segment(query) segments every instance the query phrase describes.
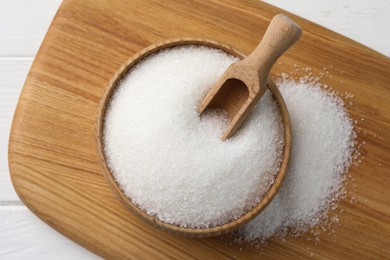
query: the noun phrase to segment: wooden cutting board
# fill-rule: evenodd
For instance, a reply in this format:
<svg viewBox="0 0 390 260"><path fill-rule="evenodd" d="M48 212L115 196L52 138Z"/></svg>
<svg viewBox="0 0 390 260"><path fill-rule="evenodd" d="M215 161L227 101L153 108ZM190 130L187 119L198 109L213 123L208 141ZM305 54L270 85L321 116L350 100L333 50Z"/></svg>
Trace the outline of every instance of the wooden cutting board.
<svg viewBox="0 0 390 260"><path fill-rule="evenodd" d="M320 73L325 66L332 69L320 80L342 93L349 92L354 95L353 104L348 109L353 119L357 120L358 138L364 159L360 165L349 170L355 182L350 181L347 187L349 198L338 203L344 212L339 215L340 225L333 227L337 237L322 232L318 246L306 235L300 238L272 239L266 247L254 248L244 245L237 245L219 238L199 239L189 239L173 236L153 228L136 218L116 201L102 176L97 160L94 125L99 100L110 78L128 58L148 45L167 39L186 36L212 39L228 44L248 54L257 44L270 19L282 10L258 1L239 1L139 0L123 1L101 0L65 0L55 17L30 70L15 113L9 145L9 165L14 187L23 201L37 216L64 235L97 254L107 258L132 258L155 259L160 258L197 259L239 258L244 259L264 257L276 258L300 258L312 256L319 258L390 258L390 59L351 40L289 13L303 28L304 32L300 42L291 49L274 68L273 73L294 72L293 64L314 68L314 73ZM348 202L354 197L357 201L353 203Z"/></svg>

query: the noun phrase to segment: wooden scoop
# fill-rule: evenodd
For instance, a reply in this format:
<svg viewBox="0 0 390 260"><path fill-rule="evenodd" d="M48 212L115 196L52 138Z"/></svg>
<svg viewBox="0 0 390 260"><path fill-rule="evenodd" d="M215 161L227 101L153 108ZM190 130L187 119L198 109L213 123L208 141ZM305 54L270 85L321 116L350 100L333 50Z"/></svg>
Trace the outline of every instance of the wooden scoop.
<svg viewBox="0 0 390 260"><path fill-rule="evenodd" d="M199 106L199 112L201 113L208 107L215 107L224 109L227 113L230 120L230 124L220 139L224 140L232 136L237 130L249 113L265 92L268 75L272 67L279 57L299 39L301 34L301 28L292 20L288 17L282 14L277 14L271 21L264 36L259 44L251 54L244 59L235 63L230 66L206 96Z"/></svg>

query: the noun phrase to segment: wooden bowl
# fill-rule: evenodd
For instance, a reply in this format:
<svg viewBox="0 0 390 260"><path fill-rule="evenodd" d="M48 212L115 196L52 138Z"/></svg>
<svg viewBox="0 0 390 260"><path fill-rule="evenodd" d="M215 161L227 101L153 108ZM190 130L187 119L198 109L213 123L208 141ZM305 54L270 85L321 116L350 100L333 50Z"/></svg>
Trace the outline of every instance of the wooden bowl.
<svg viewBox="0 0 390 260"><path fill-rule="evenodd" d="M279 91L271 80L268 78L268 88L272 91L273 95L276 100L280 110L283 124L284 124L284 138L283 159L278 173L273 183L265 195L258 204L245 214L239 218L222 225L209 228L186 228L162 222L154 217L149 215L135 205L122 191L112 174L105 159L103 140L104 117L111 95L122 78L136 63L150 55L164 49L178 46L189 45L198 45L211 47L222 50L241 59L245 57L242 53L229 46L214 41L194 38L181 38L168 40L161 43L152 45L139 52L122 65L110 81L101 99L98 111L96 123L97 139L97 150L100 164L104 175L117 199L127 208L138 215L147 222L161 229L171 233L188 237L207 237L220 235L235 230L240 226L250 221L266 208L276 194L283 180L287 170L291 151L291 133L289 115L284 101Z"/></svg>

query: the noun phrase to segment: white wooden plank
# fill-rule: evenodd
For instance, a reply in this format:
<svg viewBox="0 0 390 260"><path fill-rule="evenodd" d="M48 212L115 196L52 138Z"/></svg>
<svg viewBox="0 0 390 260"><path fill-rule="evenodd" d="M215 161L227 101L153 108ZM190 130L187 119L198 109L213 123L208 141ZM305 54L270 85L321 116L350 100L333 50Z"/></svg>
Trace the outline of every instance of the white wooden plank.
<svg viewBox="0 0 390 260"><path fill-rule="evenodd" d="M378 51L390 57L390 53L390 1L386 0L372 0L368 1L364 0L323 0L319 1L305 0L294 1L288 0L263 0L266 2L303 17L316 23L335 31Z"/></svg>
<svg viewBox="0 0 390 260"><path fill-rule="evenodd" d="M9 173L5 171L0 173L0 210L2 205L7 204L16 204L20 202L21 204L20 200L16 194L12 185ZM7 155L2 153L2 157L7 157L5 156ZM1 157L1 161L5 161L6 160L2 158ZM7 167L8 163L7 165L6 163L4 167ZM1 164L2 169L3 168L3 164Z"/></svg>
<svg viewBox="0 0 390 260"><path fill-rule="evenodd" d="M6 59L0 59L0 156L0 203L5 202L20 201L14 190L10 180L8 168L8 139L12 120L19 95L32 62L32 58L8 58Z"/></svg>
<svg viewBox="0 0 390 260"><path fill-rule="evenodd" d="M99 259L99 257L93 254L65 237L51 228L35 216L24 206L4 206L0 208L0 259L14 260L33 259L81 259L85 260L92 259Z"/></svg>
<svg viewBox="0 0 390 260"><path fill-rule="evenodd" d="M22 56L33 57L36 53L54 15L60 4L61 0L20 0L4 1L0 1L0 57L18 57Z"/></svg>

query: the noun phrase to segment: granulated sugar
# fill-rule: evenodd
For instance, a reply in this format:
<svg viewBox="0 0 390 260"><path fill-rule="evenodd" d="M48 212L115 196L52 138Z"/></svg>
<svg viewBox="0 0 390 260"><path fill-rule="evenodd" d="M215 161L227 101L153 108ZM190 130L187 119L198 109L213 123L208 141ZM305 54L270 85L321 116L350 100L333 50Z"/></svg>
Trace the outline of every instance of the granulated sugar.
<svg viewBox="0 0 390 260"><path fill-rule="evenodd" d="M328 92L320 88L317 84L300 82L286 81L278 83L288 108L291 120L293 141L292 154L289 171L277 195L267 208L255 219L239 230L239 235L248 241L257 240L263 241L274 235L284 235L288 230L295 235L319 224L327 212L332 202L338 199L343 190L342 185L345 177L344 173L350 165L354 146L355 134L353 130L353 122L348 116L342 100L334 93Z"/></svg>
<svg viewBox="0 0 390 260"><path fill-rule="evenodd" d="M283 128L277 105L271 94L267 91L237 135L223 143L219 137L227 126L226 117L216 111L199 117L197 108L200 101L231 63L235 62L237 58L212 48L189 46L166 50L146 59L134 68L121 83L111 99L105 120L104 131L105 155L115 178L125 193L132 201L149 214L165 222L185 227L209 227L225 223L243 215L261 199L272 183L280 165L283 146ZM321 153L320 146L317 151Z"/></svg>

